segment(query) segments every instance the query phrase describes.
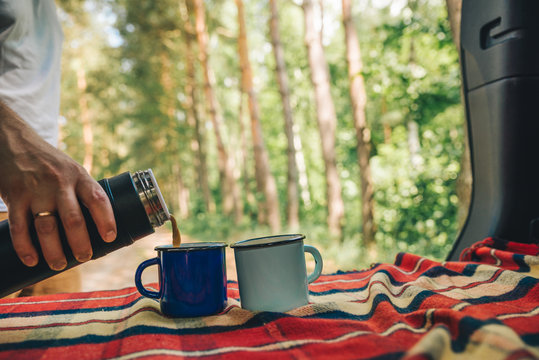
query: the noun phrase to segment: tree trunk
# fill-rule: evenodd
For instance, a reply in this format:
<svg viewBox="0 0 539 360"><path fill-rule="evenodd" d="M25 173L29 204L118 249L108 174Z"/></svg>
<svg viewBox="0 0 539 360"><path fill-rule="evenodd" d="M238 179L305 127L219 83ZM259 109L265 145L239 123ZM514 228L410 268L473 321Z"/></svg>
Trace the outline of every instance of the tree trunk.
<svg viewBox="0 0 539 360"><path fill-rule="evenodd" d="M176 100L174 94L174 82L172 74L172 64L169 53L164 50L160 53L160 61L161 69L160 83L163 89L163 94L160 100L162 111L169 123L169 128L173 129L175 122ZM172 170L173 180L173 191L178 201L178 206L181 218L186 219L189 215L189 199L190 197L189 190L184 184L182 176L183 169L181 165L180 152L177 142L167 139L167 146L172 154L174 164Z"/></svg>
<svg viewBox="0 0 539 360"><path fill-rule="evenodd" d="M185 0L180 3L180 11L184 25L184 29L183 33L186 45L185 52L186 74L185 89L186 99L184 103L188 124L192 127L195 136L192 141L191 147L196 156L195 164L197 175L197 185L202 194L206 210L212 214L215 210L215 204L211 195L207 166L206 155L206 148L204 138L204 133L205 127L201 125L201 120L198 114L197 109L198 99L196 90L197 90L195 67L195 55L193 49L193 42L196 35L191 22Z"/></svg>
<svg viewBox="0 0 539 360"><path fill-rule="evenodd" d="M418 169L423 162L420 153L421 148L419 136L419 127L417 122L411 119L407 122L408 138L408 147L410 155L410 159L411 165L413 169Z"/></svg>
<svg viewBox="0 0 539 360"><path fill-rule="evenodd" d="M179 160L178 158L173 167L172 171L175 179L176 190L179 208L179 214L181 219L188 219L190 211L189 210L189 202L190 194L188 189L184 183L182 174L182 170L179 164Z"/></svg>
<svg viewBox="0 0 539 360"><path fill-rule="evenodd" d="M243 90L248 95L249 110L251 121L251 127L255 161L255 174L258 190L264 194L267 214L267 220L272 232L278 232L281 226L280 221L280 214L276 182L270 170L269 158L265 146L260 122L259 109L253 83L252 72L248 54L247 38L243 4L242 0L235 0L238 11L239 37L238 41Z"/></svg>
<svg viewBox="0 0 539 360"><path fill-rule="evenodd" d="M408 132L408 147L410 156L410 160L412 169L418 169L423 162L420 152L421 148L418 123L414 120L410 113L408 116L407 128ZM409 64L410 68L416 67L415 58L415 42L414 38L411 38L410 43L410 47ZM415 1L410 1L410 6L413 12L417 6L417 5Z"/></svg>
<svg viewBox="0 0 539 360"><path fill-rule="evenodd" d="M213 72L208 61L208 54L207 50L208 44L208 36L205 19L205 9L203 0L194 0L195 7L196 27L197 38L199 47L199 59L203 70L205 85L204 85L207 104L215 133L217 145L218 155L219 171L222 189L223 203L223 212L228 215L233 213L236 222L240 222L243 212L243 206L238 185L234 173L234 158L228 153L223 141L221 129L223 122L222 116L213 87L215 82Z"/></svg>
<svg viewBox="0 0 539 360"><path fill-rule="evenodd" d="M303 203L306 208L309 208L311 205L311 194L310 194L308 178L306 168L306 164L302 146L302 142L301 138L299 134L299 128L297 124L295 124L293 129L295 149L296 149L296 161L298 169L299 179L300 192Z"/></svg>
<svg viewBox="0 0 539 360"><path fill-rule="evenodd" d="M391 141L392 133L392 129L390 124L386 121L383 124L384 144L389 144ZM381 101L381 106L380 113L382 119L387 113L387 106L386 101L384 96L382 96Z"/></svg>
<svg viewBox="0 0 539 360"><path fill-rule="evenodd" d="M451 30L454 42L459 53L459 60L460 58L460 28L461 18L462 0L446 0L446 3L450 25Z"/></svg>
<svg viewBox="0 0 539 360"><path fill-rule="evenodd" d="M376 259L376 253L374 213L374 196L373 183L370 165L370 154L371 148L370 135L370 131L367 125L365 110L367 97L362 71L363 64L362 63L359 42L351 15L351 0L342 0L343 23L345 31L345 35L348 69L348 73L350 84L350 94L353 111L354 125L356 130L357 146L357 151L360 174L362 209L362 228L363 240L372 258Z"/></svg>
<svg viewBox="0 0 539 360"><path fill-rule="evenodd" d="M240 126L241 150L242 172L243 183L245 199L249 209L248 214L252 217L254 212L253 209L258 205L251 187L248 159L248 147L247 132L248 132L244 117L244 97L243 90L240 88L240 100L238 113ZM259 224L265 224L265 211L262 206L260 206L256 215Z"/></svg>
<svg viewBox="0 0 539 360"><path fill-rule="evenodd" d="M194 64L191 59L187 60L186 93L188 103L186 107L187 117L188 122L193 128L195 136L193 140L192 147L196 155L196 166L198 182L198 186L202 193L206 210L212 214L215 210L215 204L211 195L206 158L206 149L204 137L205 127L201 124L201 120L198 115L196 106L197 102L195 81ZM191 49L186 53L186 57L190 57L189 51L193 51Z"/></svg>
<svg viewBox="0 0 539 360"><path fill-rule="evenodd" d="M291 105L290 104L290 94L283 49L280 38L279 27L279 17L276 2L278 0L269 0L271 13L270 26L271 39L276 65L276 72L283 108L283 112L285 123L285 133L287 137L288 174L287 183L287 219L288 227L292 230L297 230L299 227L299 207L298 184L298 170L296 160L296 152L294 138L294 123Z"/></svg>
<svg viewBox="0 0 539 360"><path fill-rule="evenodd" d="M77 70L77 87L79 91L79 106L80 114L83 130L84 153L83 166L89 174L92 174L93 166L93 130L91 125L90 112L88 105L88 96L86 93L87 85L85 69L80 65Z"/></svg>
<svg viewBox="0 0 539 360"><path fill-rule="evenodd" d="M175 116L175 96L173 96L173 92L174 86L171 71L172 64L171 63L170 56L164 49L160 54L161 74L160 83L162 87L163 91L162 96L160 100L161 104L161 112L167 116L168 121L172 122Z"/></svg>
<svg viewBox="0 0 539 360"><path fill-rule="evenodd" d="M322 152L324 160L326 173L326 187L328 207L328 226L331 236L340 237L342 233L342 224L344 216L344 206L341 193L341 186L336 164L335 143L335 135L337 119L333 101L331 95L330 90L329 69L324 55L320 33L315 28L314 9L313 0L304 0L302 6L304 12L305 26L305 38L308 54L309 63L311 71L311 78L314 88L317 117L322 147Z"/></svg>
<svg viewBox="0 0 539 360"><path fill-rule="evenodd" d="M461 170L458 176L456 184L456 190L459 201L459 206L457 220L460 228L463 226L467 217L470 205L473 180L471 165L470 152L468 134L468 128L465 123L464 130L464 150L461 156ZM461 60L460 47L460 28L461 18L462 0L446 0L449 20L454 42L459 55L459 64ZM463 89L461 85L461 103L464 104L464 98Z"/></svg>

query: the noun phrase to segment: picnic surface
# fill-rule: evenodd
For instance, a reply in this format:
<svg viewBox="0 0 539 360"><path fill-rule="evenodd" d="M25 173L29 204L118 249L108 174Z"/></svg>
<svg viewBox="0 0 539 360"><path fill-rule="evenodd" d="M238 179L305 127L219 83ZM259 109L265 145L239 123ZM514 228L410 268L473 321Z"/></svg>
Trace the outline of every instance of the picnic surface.
<svg viewBox="0 0 539 360"><path fill-rule="evenodd" d="M162 316L157 302L140 296L132 286L117 290L106 290L0 300L0 359L127 359L148 358L291 359L402 359L539 359L539 250L537 245L523 245L488 238L478 243L465 254L463 261L442 263L406 253L399 254L393 264L379 264L368 270L325 274L310 286L310 304L285 313L253 312L241 309L236 281L231 280L228 285L229 305L220 315L196 318L173 319Z"/></svg>

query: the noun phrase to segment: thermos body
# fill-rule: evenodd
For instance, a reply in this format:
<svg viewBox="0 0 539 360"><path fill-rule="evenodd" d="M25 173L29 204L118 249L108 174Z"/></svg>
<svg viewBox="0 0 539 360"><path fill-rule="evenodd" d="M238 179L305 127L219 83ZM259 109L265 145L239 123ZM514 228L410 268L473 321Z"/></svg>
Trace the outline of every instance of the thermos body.
<svg viewBox="0 0 539 360"><path fill-rule="evenodd" d="M127 172L111 178L100 180L99 183L108 195L113 209L117 227L117 239L108 244L101 238L88 210L81 204L81 208L85 219L93 250L92 260L129 245L135 241L154 232L154 228L161 225L171 217L169 213L151 169L144 171L139 171L133 174ZM0 222L0 283L0 298L59 273L60 272L50 269L43 257L35 229L32 224L30 230L32 241L39 254L39 263L33 267L28 267L21 262L13 248L8 221ZM67 265L64 271L80 264L75 258L68 244L61 222L59 221L58 226L63 249L67 260Z"/></svg>

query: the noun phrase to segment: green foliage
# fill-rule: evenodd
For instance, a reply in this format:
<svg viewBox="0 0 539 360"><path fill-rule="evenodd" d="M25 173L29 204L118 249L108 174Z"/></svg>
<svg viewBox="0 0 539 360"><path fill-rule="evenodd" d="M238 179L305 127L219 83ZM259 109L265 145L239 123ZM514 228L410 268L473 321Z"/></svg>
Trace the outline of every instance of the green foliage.
<svg viewBox="0 0 539 360"><path fill-rule="evenodd" d="M181 221L183 232L201 240L233 241L269 233L269 229L257 224L256 204L245 202L245 218L239 225L221 213L221 200L214 135L205 105L202 76L197 63L197 107L206 140L210 188L218 209L215 213L206 212L196 175L193 125L187 123L185 111L186 45L183 33L185 19L176 0L115 0L63 0L58 3L65 11L62 18L66 40L63 65L62 148L80 162L83 158L80 93L77 84L77 69L84 68L87 76L86 94L89 104L93 131L94 167L91 175L100 178L126 171L153 168L167 201L174 213L179 213L181 186L189 191L189 215ZM359 35L367 93L367 118L372 138L371 162L375 187L375 214L378 231L376 235L380 261L392 261L398 251L409 251L441 260L446 256L458 232L456 217L458 206L456 183L464 141L458 57L452 42L444 0L416 0L388 2L385 7L374 1L354 1L354 20ZM302 142L312 204L300 204L301 231L342 269L368 267L367 258L362 246L359 171L340 10L340 2L324 1L324 46L338 120L336 149L346 211L343 240L331 242L326 225L326 185L309 68L303 35L303 11L294 1L279 1L280 28L290 86L294 119ZM241 119L246 127L247 144L251 144L247 103L241 104L240 88L241 76L236 38L238 26L234 1L230 0L205 0L209 42L209 61L215 73L215 89L224 119L225 143L236 159L238 174L243 167L241 153ZM287 175L286 141L280 96L275 75L275 63L269 38L267 1L245 0L250 55L264 138L270 157L270 165L277 182L284 224ZM409 141L411 122L417 124L419 165L412 165ZM252 148L247 154L248 187L255 191Z"/></svg>
<svg viewBox="0 0 539 360"><path fill-rule="evenodd" d="M376 198L376 210L378 227L377 241L383 253L394 254L395 250L406 251L441 259L446 256L457 233L457 217L458 199L456 193L456 179L460 169L459 161L462 150L462 133L459 120L460 107L454 105L435 117L421 135L424 163L416 170L411 166L409 153L406 147L406 129L402 126L397 127L393 133L396 143L380 145L378 155L372 158L374 178L377 185Z"/></svg>

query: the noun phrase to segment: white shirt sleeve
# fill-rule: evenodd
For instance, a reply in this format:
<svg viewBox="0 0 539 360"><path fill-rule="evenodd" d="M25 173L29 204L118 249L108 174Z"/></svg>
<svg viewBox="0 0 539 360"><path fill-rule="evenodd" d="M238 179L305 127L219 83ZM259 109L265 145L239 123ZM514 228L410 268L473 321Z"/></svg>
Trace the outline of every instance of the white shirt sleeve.
<svg viewBox="0 0 539 360"><path fill-rule="evenodd" d="M58 124L60 93L60 64L63 35L56 11L54 0L41 0L37 1L23 0L0 0L0 99L13 110L41 136L53 146L57 146L58 140Z"/></svg>
<svg viewBox="0 0 539 360"><path fill-rule="evenodd" d="M60 65L63 34L57 15L54 0L0 0L0 100L12 109L25 121L45 140L54 146L58 146L58 125L60 94ZM8 209L0 198L0 212L4 212Z"/></svg>

